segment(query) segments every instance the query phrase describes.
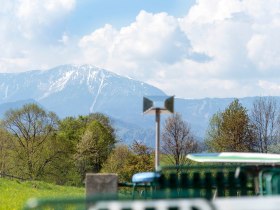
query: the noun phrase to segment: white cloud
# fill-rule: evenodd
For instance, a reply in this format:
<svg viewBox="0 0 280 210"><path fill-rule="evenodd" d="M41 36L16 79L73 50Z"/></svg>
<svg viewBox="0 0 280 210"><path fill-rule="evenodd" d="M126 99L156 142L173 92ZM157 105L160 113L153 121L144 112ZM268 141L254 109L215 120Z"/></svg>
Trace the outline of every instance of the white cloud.
<svg viewBox="0 0 280 210"><path fill-rule="evenodd" d="M64 33L61 38L62 39L58 40L59 42L65 45L67 45L69 41L70 38L69 37L66 33Z"/></svg>
<svg viewBox="0 0 280 210"><path fill-rule="evenodd" d="M61 18L74 9L75 5L75 0L14 0L8 1L4 0L0 0L0 24L0 38L2 43L9 41L24 39L28 39L31 40L37 33L41 31L43 32L46 26L49 26L59 19ZM42 33L38 35L43 36Z"/></svg>
<svg viewBox="0 0 280 210"><path fill-rule="evenodd" d="M204 53L214 59L205 64L201 63L185 62L185 67L192 67L195 71L193 79L200 81L202 77L208 77L209 79L203 83L209 88L210 92L205 94L201 92L201 85L196 85L197 95L218 95L222 97L231 96L236 96L257 95L263 93L275 95L279 95L279 92L273 91L267 87L259 85L258 80L263 77L273 79L280 76L280 45L279 41L280 33L280 12L280 1L255 1L221 0L214 3L212 1L200 0L190 11L186 17L181 20L181 27L186 33L190 41L193 51ZM216 88L207 82L207 81L217 81ZM234 86L228 86L226 81L230 81L237 85Z"/></svg>
<svg viewBox="0 0 280 210"><path fill-rule="evenodd" d="M110 25L108 24L102 28L95 31L92 34L82 37L79 42L79 46L82 50L83 56L82 62L85 63L94 63L94 65L100 66L104 66L109 58L113 47L114 45L115 39L119 32Z"/></svg>
<svg viewBox="0 0 280 210"><path fill-rule="evenodd" d="M256 68L263 72L268 72L266 73L278 71L279 73L280 61L280 44L279 40L280 34L280 24L275 25L271 23L271 25L265 28L266 29L259 30L255 33L254 34L248 42L247 46L248 54L249 59L255 64ZM279 16L279 20L280 22L280 18Z"/></svg>
<svg viewBox="0 0 280 210"><path fill-rule="evenodd" d="M15 8L16 16L20 18L24 21L28 20L30 21L31 20L38 23L43 22L47 22L51 19L53 18L52 15L57 16L62 15L66 12L68 12L75 8L75 0L20 0L17 2L15 2Z"/></svg>
<svg viewBox="0 0 280 210"><path fill-rule="evenodd" d="M0 72L13 71L18 71L27 70L35 68L39 68L42 66L51 66L57 62L57 59L64 60L58 55L52 57L51 53L54 53L53 47L50 46L47 40L50 39L50 28L55 25L55 23L69 13L75 6L75 0L12 0L10 1L0 0L0 45L1 49L0 54ZM65 34L63 34L61 39L64 43L69 42L69 37ZM61 50L58 45L55 54L59 54Z"/></svg>
<svg viewBox="0 0 280 210"><path fill-rule="evenodd" d="M56 37L56 45L47 45L37 39L33 43L34 37L45 32L46 28L51 28L54 23L62 18L75 8L75 0L41 0L23 0L10 3L3 2L1 13L10 15L0 18L0 43L2 51L0 55L0 68L5 69L13 68L26 69L38 66L51 66L70 62L79 63L90 63L127 76L153 84L172 95L191 98L210 97L239 97L262 94L264 93L268 95L279 94L276 78L280 78L280 0L248 0L244 1L236 0L197 0L185 17L177 18L164 12L155 14L144 11L139 12L134 22L120 28L107 24L102 27L80 37L75 37L63 29L59 37ZM13 12L13 17L6 10Z"/></svg>
<svg viewBox="0 0 280 210"><path fill-rule="evenodd" d="M240 75L243 71L247 71L250 66L250 73L253 71L257 73L264 70L273 71L280 66L280 62L279 57L280 51L278 38L280 34L280 1L272 1L250 0L246 1L230 0L218 0L214 3L211 1L200 0L190 11L188 15L182 20L182 27L186 32L190 38L193 49L199 52L203 52L215 58L216 61L220 60L220 69L212 70L224 74L232 76L231 72L236 71L236 76Z"/></svg>
<svg viewBox="0 0 280 210"><path fill-rule="evenodd" d="M268 5L262 1L217 0L213 1L203 0L198 0L185 17L180 19L176 18L165 13L152 14L144 11L140 12L135 21L129 25L118 30L111 26L107 25L82 38L79 45L84 54L84 60L108 69L142 80L149 82L161 88L171 95L179 92L179 96L194 97L216 96L220 97L256 95L264 89L257 84L261 76L269 77L269 72L273 73L273 77L280 76L280 72L276 71L280 66L280 44L278 40L280 36L280 18L279 13L280 1L269 1Z"/></svg>
<svg viewBox="0 0 280 210"><path fill-rule="evenodd" d="M263 95L279 95L280 89L280 85L279 81L277 82L261 80L258 83L258 85L263 91L264 92Z"/></svg>
<svg viewBox="0 0 280 210"><path fill-rule="evenodd" d="M19 24L18 26L19 30L23 33L26 38L32 38L33 34L36 29L42 25L46 25L51 23L68 12L72 10L75 6L75 0L19 0L15 5L15 15Z"/></svg>
<svg viewBox="0 0 280 210"><path fill-rule="evenodd" d="M134 22L128 26L124 27L119 30L115 29L110 25L106 25L102 28L95 31L92 34L85 36L80 40L79 45L83 51L85 60L96 65L101 65L106 68L118 71L123 74L128 74L139 79L143 79L149 75L156 75L158 71L158 67L163 64L167 65L176 62L184 57L187 52L188 47L186 38L182 31L180 31L177 19L165 13L153 14L141 11Z"/></svg>
<svg viewBox="0 0 280 210"><path fill-rule="evenodd" d="M8 71L11 69L26 68L26 66L30 65L30 60L27 58L0 58L0 67L1 71L7 72Z"/></svg>
<svg viewBox="0 0 280 210"><path fill-rule="evenodd" d="M235 0L213 0L209 1L205 0L197 0L196 4L191 8L187 16L188 16L188 20L192 23L201 24L210 24L232 18L232 15L240 11L241 3L241 1Z"/></svg>

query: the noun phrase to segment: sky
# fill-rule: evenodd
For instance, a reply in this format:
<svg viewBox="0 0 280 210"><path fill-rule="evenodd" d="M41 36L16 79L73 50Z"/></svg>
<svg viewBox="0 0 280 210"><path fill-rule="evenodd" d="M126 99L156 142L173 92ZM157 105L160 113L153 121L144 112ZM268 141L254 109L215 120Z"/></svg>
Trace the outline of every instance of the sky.
<svg viewBox="0 0 280 210"><path fill-rule="evenodd" d="M219 98L257 96L280 96L280 0L117 0L0 0L0 72L4 73L20 72L39 69L43 70L66 64L91 64L115 73L148 83L159 88L169 95L174 95L179 98Z"/></svg>

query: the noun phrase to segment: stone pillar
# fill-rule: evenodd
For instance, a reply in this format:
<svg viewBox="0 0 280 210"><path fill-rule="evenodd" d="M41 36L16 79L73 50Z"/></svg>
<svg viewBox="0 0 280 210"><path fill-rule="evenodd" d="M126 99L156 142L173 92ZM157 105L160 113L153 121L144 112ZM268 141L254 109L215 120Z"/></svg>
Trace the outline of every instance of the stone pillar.
<svg viewBox="0 0 280 210"><path fill-rule="evenodd" d="M91 173L87 173L86 176L86 196L91 196L105 194L115 194L117 193L118 185L118 179L117 174L103 174Z"/></svg>

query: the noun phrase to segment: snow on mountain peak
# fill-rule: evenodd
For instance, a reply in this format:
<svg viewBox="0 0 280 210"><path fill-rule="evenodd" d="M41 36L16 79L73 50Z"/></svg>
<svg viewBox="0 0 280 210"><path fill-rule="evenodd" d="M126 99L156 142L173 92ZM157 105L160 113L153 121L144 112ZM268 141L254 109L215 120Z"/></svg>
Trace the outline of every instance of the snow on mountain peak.
<svg viewBox="0 0 280 210"><path fill-rule="evenodd" d="M146 119L142 117L142 101L144 95L160 95L164 94L162 91L148 84L119 75L92 65L63 65L47 70L36 70L19 73L12 73L6 74L0 73L0 105L11 102L22 101L29 99L38 103L48 110L56 113L61 117L85 115L94 112L100 112L112 117L115 120L127 123L140 124L147 125Z"/></svg>
<svg viewBox="0 0 280 210"><path fill-rule="evenodd" d="M75 94L75 97L87 97L91 102L88 110L93 111L96 104L100 97L102 98L119 97L127 97L134 96L141 97L147 94L165 94L161 91L145 83L125 77L119 75L92 65L63 65L47 70L36 70L19 73L4 74L0 73L0 104L6 102L18 100L22 100L26 98L32 98L39 101L45 100L56 95L58 100L63 100L59 95L64 97L66 92L69 94L65 97L71 97L71 94Z"/></svg>
<svg viewBox="0 0 280 210"><path fill-rule="evenodd" d="M39 100L44 98L50 95L51 93L58 92L64 89L67 83L71 78L72 74L73 76L74 71L67 71L69 72L65 72L62 77L61 77L54 81L50 80L49 79L49 84L48 89L44 94L43 96L39 98Z"/></svg>

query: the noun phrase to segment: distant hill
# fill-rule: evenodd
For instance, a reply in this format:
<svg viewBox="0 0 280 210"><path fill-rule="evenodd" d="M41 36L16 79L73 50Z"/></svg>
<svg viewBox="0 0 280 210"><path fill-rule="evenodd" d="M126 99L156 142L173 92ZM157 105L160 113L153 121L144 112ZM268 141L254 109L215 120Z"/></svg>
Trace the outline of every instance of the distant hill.
<svg viewBox="0 0 280 210"><path fill-rule="evenodd" d="M9 110L10 109L16 109L20 108L24 105L30 103L38 103L34 100L32 99L28 99L26 100L22 100L13 102L9 102L0 104L0 118L1 120L4 116L5 112Z"/></svg>
<svg viewBox="0 0 280 210"><path fill-rule="evenodd" d="M142 115L143 96L152 95L166 95L163 91L146 83L112 73L112 72L89 65L63 65L45 71L37 70L20 73L0 73L0 117L3 117L3 113L10 108L17 108L26 103L34 102L38 103L46 109L55 112L61 118L68 116L86 115L92 112L101 112L111 117L114 123L120 137L125 143L130 143L134 140L141 140L152 146L154 145L154 126L155 120L153 115ZM194 99L185 99L175 98L175 111L181 113L183 117L192 127L193 132L201 139L204 137L210 118L213 114L220 110L224 110L234 98L228 98L222 99L216 98ZM241 103L248 109L250 109L255 98L254 97L240 98ZM162 115L162 124L169 115ZM280 101L280 97L275 98Z"/></svg>

